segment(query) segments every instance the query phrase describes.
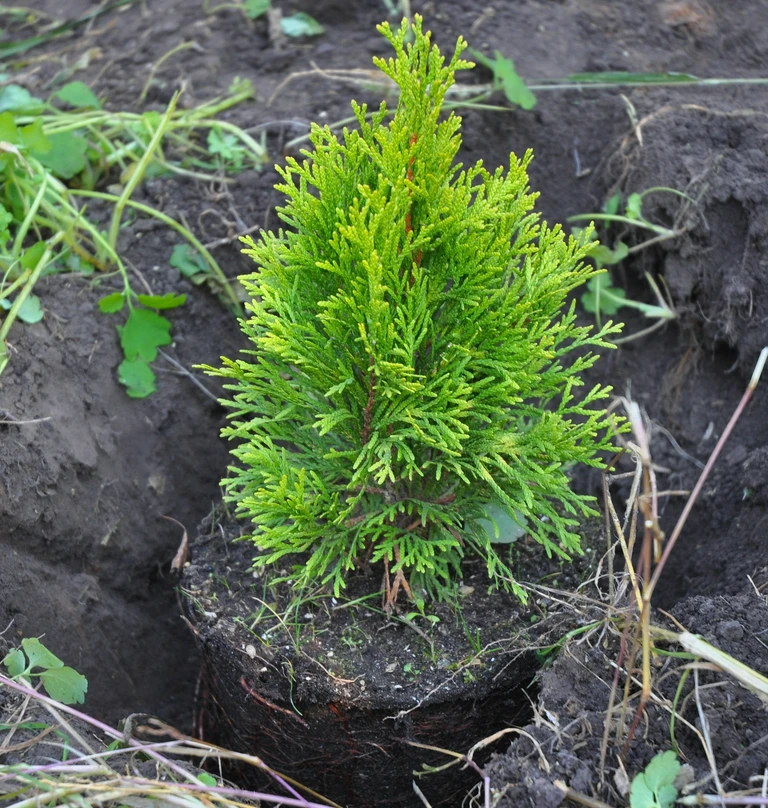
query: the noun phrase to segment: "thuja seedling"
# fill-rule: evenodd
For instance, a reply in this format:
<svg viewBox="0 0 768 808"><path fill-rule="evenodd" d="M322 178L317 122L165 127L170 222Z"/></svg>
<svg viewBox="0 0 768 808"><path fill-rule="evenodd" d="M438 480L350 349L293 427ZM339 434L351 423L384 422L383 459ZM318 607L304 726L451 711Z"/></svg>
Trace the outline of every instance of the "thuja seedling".
<svg viewBox="0 0 768 808"><path fill-rule="evenodd" d="M65 704L83 703L88 684L86 678L72 668L67 666L36 638L24 638L21 642L21 648L17 648L8 653L1 663L6 666L10 678L30 682L34 677L39 680L51 698Z"/></svg>
<svg viewBox="0 0 768 808"><path fill-rule="evenodd" d="M287 229L243 240L259 271L241 279L251 298L242 328L253 344L243 356L206 371L227 379L233 421L222 433L237 442L225 496L252 524L257 566L272 565L289 555L296 563L288 577L298 589L326 582L338 596L350 569L383 565L386 606L393 609L400 590L410 597L449 597L460 574L465 553L484 558L491 583L525 597L511 570L514 542L501 543L495 515L502 512L550 554L566 558L579 551L578 518L594 514L593 498L572 492L566 470L573 462L602 467L601 452L611 449L610 420L601 404L610 390L598 385L576 397L582 375L620 327L608 323L596 333L576 323L575 303L566 307L566 297L598 272L585 261L593 245L587 232L577 239L538 221L526 171L532 155L510 159L510 167L489 172L479 162L465 169L456 163L462 121L454 114L441 119L441 108L456 71L473 66L462 59L463 39L447 64L416 15L411 32L406 20L396 32L385 23L378 28L395 49L395 58L374 62L401 90L392 118L384 103L373 113L353 102L358 127L338 137L328 128L314 126L303 163L288 157L278 189L288 200L279 213Z"/></svg>

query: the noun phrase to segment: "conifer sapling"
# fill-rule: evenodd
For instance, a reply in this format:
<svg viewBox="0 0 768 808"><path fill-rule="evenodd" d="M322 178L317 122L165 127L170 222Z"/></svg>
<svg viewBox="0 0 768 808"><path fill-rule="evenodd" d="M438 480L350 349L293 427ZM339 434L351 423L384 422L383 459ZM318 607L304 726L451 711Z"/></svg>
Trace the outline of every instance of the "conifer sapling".
<svg viewBox="0 0 768 808"><path fill-rule="evenodd" d="M383 102L370 116L365 105L352 104L359 126L338 136L315 124L303 162L288 157L277 188L288 200L278 213L288 228L245 241L259 271L241 279L251 298L242 327L253 348L210 372L230 380L232 422L222 433L237 442L226 490L238 513L252 521L257 567L294 555L296 585L329 583L337 595L352 568L383 563L386 606L416 585L437 597L448 593L468 552L484 558L491 581L525 598L509 567L509 545L497 544L499 513L518 524L548 552L565 558L579 550L578 517L593 514L592 498L571 491L565 468L576 462L601 467L600 452L612 449L603 401L610 389L597 386L576 400L574 390L597 357L589 348L610 347L607 338L619 328L609 323L597 333L576 324L574 303L564 309L567 295L596 273L584 260L593 245L587 237L566 238L560 228L540 223L526 173L531 153L490 174L479 162L465 170L456 161L462 120L453 113L441 119L441 108L456 71L473 66L459 57L467 44L460 38L448 65L415 16L412 43L406 45L409 25L378 27L395 49L395 59L373 61L401 89L393 116Z"/></svg>

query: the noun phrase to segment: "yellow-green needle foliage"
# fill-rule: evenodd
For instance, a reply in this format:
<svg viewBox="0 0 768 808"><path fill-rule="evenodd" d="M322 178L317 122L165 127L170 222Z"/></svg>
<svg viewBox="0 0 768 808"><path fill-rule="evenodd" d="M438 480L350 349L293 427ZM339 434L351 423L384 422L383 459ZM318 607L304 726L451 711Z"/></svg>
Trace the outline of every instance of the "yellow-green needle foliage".
<svg viewBox="0 0 768 808"><path fill-rule="evenodd" d="M461 38L448 65L415 17L411 45L406 22L394 33L385 22L379 29L395 49L395 59L374 61L400 87L400 100L392 117L384 104L370 116L366 107L352 103L360 128L337 135L316 125L303 163L289 157L278 188L288 199L279 213L287 228L246 243L259 271L242 279L251 297L250 316L242 325L253 349L209 372L230 379L232 423L223 434L236 442L227 491L239 514L252 520L257 565L271 564L290 554L297 563L291 577L298 585L328 582L337 594L353 567L381 562L394 583L387 596L392 604L399 588L417 585L438 596L447 594L468 552L484 558L492 581L523 596L510 571L509 546L495 543L500 516L520 524L550 554L566 555L579 551L578 517L592 513L592 499L572 492L565 469L575 462L601 467L600 452L611 449L606 412L600 406L609 388L596 387L575 401L574 389L597 357L588 348L608 347L607 337L619 329L609 323L598 334L577 325L573 304L564 310L567 295L597 272L584 261L592 245L587 238L566 239L560 229L540 225L526 171L532 155L510 158L510 169L488 172L480 162L464 170L455 160L460 144L461 119L453 114L441 121L441 107L456 70L473 66L459 57L466 46Z"/></svg>

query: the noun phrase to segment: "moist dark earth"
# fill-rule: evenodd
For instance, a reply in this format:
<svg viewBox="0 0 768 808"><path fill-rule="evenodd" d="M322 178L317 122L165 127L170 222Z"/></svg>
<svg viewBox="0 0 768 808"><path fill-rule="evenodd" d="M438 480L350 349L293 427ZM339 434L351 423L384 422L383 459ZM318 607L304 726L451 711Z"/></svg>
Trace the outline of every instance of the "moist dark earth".
<svg viewBox="0 0 768 808"><path fill-rule="evenodd" d="M37 325L15 324L8 340L12 360L0 379L0 624L8 642L44 634L47 646L90 679L87 710L113 723L131 712L150 712L190 730L200 656L182 619L170 563L182 536L181 522L190 534L220 499L218 483L226 471L227 448L217 436L225 411L169 362L157 360L158 391L145 400L130 400L116 380L120 355L115 325L95 307L111 281L93 289L92 279L65 275L46 278L38 289L46 315ZM685 193L693 202L663 191L646 195L642 213L651 221L683 232L638 252L613 270L612 281L636 300L654 302L644 273L651 273L670 296L679 318L605 356L586 381L607 383L640 403L654 424L651 447L662 490L689 491L742 395L761 349L768 341L768 96L762 84L539 91L533 111L463 109L463 161L483 160L491 169L532 147L531 185L540 192L539 209L550 224L601 209L608 196L665 187ZM198 43L169 57L158 66L145 104L163 110L177 88L188 106L224 93L237 76L252 81L258 98L228 111L229 119L264 136L270 159L261 171L247 171L228 185L155 178L140 186L134 197L186 221L205 244L250 227L276 227L276 164L314 122L331 123L349 117L349 99L378 103L376 92L306 71L371 67L371 55L386 55L389 47L374 29L388 14L385 2L276 2L285 14L307 10L327 28L321 37L275 41L264 19L251 22L233 7L208 14L197 0L146 0L109 12L52 44L23 54L7 67L36 95L49 95L58 74L89 53L90 62L71 76L88 83L110 109L142 110L137 101L155 63L181 42ZM479 51L505 53L528 83L589 71L682 72L713 79L755 79L765 76L768 52L768 7L762 2L539 0L488 3L450 0L411 4L446 52L461 34ZM662 580L655 604L765 674L768 670L765 600L768 511L768 388L758 387L701 494ZM488 766L495 797L507 805L558 805L563 799L555 778L617 806L627 801L615 782L616 754L609 758L601 786L598 749L615 648L591 637L571 646L540 677L541 698L530 732L539 742L550 769L524 737ZM157 293L185 291L189 302L172 313L174 342L167 354L188 370L244 347L236 321L209 292L182 279L167 263L177 237L139 217L120 237L124 256ZM707 672L706 707L726 790L738 788L767 764L765 709L751 694ZM626 759L630 776L670 742L653 707L648 731ZM30 6L59 20L76 19L96 7L86 0L39 0ZM250 269L235 239L215 247L216 258L232 278ZM698 780L708 773L696 733L682 728L678 741ZM683 497L663 498L662 527L669 533L682 508ZM576 471L575 485L597 495L600 475ZM625 308L626 335L642 331L650 322ZM479 67L461 81L484 84L491 75ZM633 230L615 231L632 246L646 237ZM664 699L674 695L677 679L672 675L661 687ZM8 28L5 40L36 32ZM686 717L697 727L696 705L688 703ZM216 381L199 379L216 396Z"/></svg>

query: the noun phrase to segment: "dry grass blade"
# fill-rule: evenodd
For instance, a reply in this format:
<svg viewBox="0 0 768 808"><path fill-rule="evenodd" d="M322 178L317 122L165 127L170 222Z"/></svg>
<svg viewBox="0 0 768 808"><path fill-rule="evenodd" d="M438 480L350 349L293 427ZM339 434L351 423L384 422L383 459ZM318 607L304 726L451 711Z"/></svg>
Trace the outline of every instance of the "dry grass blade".
<svg viewBox="0 0 768 808"><path fill-rule="evenodd" d="M0 765L0 790L5 808L31 808L43 805L137 805L148 799L189 808L233 808L256 803L285 805L300 808L340 808L336 804L273 770L257 757L224 749L186 736L159 720L143 716L131 717L122 733L72 707L58 703L25 685L0 675L0 687L21 693L24 699L8 734L0 745L4 756L40 746L42 751L33 759L41 762ZM208 775L198 776L200 770L177 763L178 756L215 763L232 760L258 767L270 775L286 794L276 795L231 787ZM56 723L33 738L11 745L6 742L18 728L29 729L24 719L33 708L38 708L32 715L36 727L41 710L49 712ZM114 741L109 747L84 741L83 730L75 729L74 720ZM148 770L135 767L137 751L153 762L152 777L145 776ZM132 736L140 731L143 737L159 737L158 741L146 742ZM64 741L54 743L50 737L57 734ZM61 759L51 757L50 749L56 750ZM312 797L308 800L296 789L301 789Z"/></svg>

